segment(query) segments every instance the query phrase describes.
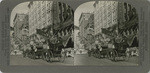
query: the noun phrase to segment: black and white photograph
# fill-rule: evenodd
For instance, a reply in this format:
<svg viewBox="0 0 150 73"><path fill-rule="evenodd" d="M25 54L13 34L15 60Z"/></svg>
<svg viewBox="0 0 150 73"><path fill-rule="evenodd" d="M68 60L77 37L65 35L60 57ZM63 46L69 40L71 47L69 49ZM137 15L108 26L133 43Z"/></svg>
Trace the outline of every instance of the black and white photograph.
<svg viewBox="0 0 150 73"><path fill-rule="evenodd" d="M135 8L131 5L127 3L115 1L90 1L92 2L87 2L80 5L75 11L74 26L75 24L74 33L74 47L75 51L74 60L74 65L82 65L111 66L138 66L139 62L139 43L138 34L139 28L138 15Z"/></svg>
<svg viewBox="0 0 150 73"><path fill-rule="evenodd" d="M149 73L150 64L150 35L149 31L150 25L149 26L150 20L150 0L112 0L114 1L106 0L27 0L0 0L0 35L0 72L9 73L44 73L42 72L51 73L99 73L127 73L125 72L134 73Z"/></svg>
<svg viewBox="0 0 150 73"><path fill-rule="evenodd" d="M11 14L10 21L10 29L11 27L10 36L11 45L10 54L10 65L56 65L79 66L86 65L101 66L138 66L139 62L139 40L138 36L139 26L138 15L135 8L131 5L127 3L115 1L92 1L84 3L77 7L75 11L68 5L64 3L60 2L50 1L31 1L27 2L21 3L14 8Z"/></svg>
<svg viewBox="0 0 150 73"><path fill-rule="evenodd" d="M74 17L74 11L70 6L66 4L61 2L49 1L32 1L28 2L24 2L19 4L12 10L10 20L10 29L11 27L10 36L11 45L10 54L10 65L69 65L69 66L74 64Z"/></svg>

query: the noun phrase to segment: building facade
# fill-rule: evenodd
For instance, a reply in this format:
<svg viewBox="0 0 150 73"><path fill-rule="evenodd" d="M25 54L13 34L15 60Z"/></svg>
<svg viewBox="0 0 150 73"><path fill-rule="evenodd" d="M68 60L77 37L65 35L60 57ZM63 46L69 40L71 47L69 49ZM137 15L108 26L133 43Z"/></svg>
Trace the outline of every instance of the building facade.
<svg viewBox="0 0 150 73"><path fill-rule="evenodd" d="M105 41L116 40L113 42L118 43L125 43L127 47L128 46L131 46L136 45L137 47L138 42L136 41L138 41L137 37L138 33L138 17L136 11L136 9L132 6L129 4L123 2L111 1L96 1L94 4L95 9L94 14L94 23L95 21L94 27L95 33L95 37L101 41Z"/></svg>
<svg viewBox="0 0 150 73"><path fill-rule="evenodd" d="M52 25L53 21L52 10L53 1L32 1L34 2L30 2L28 6L29 8L29 36L31 36L35 34L36 34L36 29L41 29L48 26L48 25Z"/></svg>
<svg viewBox="0 0 150 73"><path fill-rule="evenodd" d="M101 35L102 31L102 28L106 28L111 27L114 25L118 24L118 10L119 12L118 7L118 2L116 1L96 1L94 4L95 9L94 12L94 19L95 25L94 23L95 37L99 39L100 39L102 34Z"/></svg>
<svg viewBox="0 0 150 73"><path fill-rule="evenodd" d="M88 47L89 45L90 43L91 45L92 39L93 38L95 37L93 37L94 33L94 14L92 13L82 13L79 20L79 27L80 35L79 33L81 44L84 44L84 48Z"/></svg>
<svg viewBox="0 0 150 73"><path fill-rule="evenodd" d="M50 38L46 38L49 39L53 37L59 37L63 38L63 41L67 40L67 42L70 41L70 39L67 38L71 38L71 41L73 44L73 37L72 37L74 32L73 29L73 20L74 16L73 13L74 13L70 6L69 6L66 4L60 2L50 1L32 1L34 2L30 2L28 6L29 8L29 35L31 38L31 40L36 38L35 37L34 35L37 35L37 33L40 34L36 37L40 38L42 36L40 35L45 36ZM62 44L65 46L68 44L65 42Z"/></svg>
<svg viewBox="0 0 150 73"><path fill-rule="evenodd" d="M21 42L25 40L26 37L27 39L28 33L28 25L29 27L28 20L28 15L26 14L16 14L14 20L13 19L14 27L14 37L16 38L14 38L16 41L16 43L21 44Z"/></svg>
<svg viewBox="0 0 150 73"><path fill-rule="evenodd" d="M74 26L74 48L77 52L79 49L83 49L83 44L80 43L79 31L79 27L78 26Z"/></svg>
<svg viewBox="0 0 150 73"><path fill-rule="evenodd" d="M22 36L21 39L23 43L23 45L25 45L29 44L29 22L28 15L26 15L23 21L24 21L24 22L20 29L21 29Z"/></svg>

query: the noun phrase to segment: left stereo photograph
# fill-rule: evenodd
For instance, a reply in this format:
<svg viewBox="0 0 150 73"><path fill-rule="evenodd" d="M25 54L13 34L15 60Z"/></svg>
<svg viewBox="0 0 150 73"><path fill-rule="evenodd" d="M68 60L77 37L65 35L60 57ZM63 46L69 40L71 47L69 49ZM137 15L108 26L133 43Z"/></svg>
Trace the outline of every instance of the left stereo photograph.
<svg viewBox="0 0 150 73"><path fill-rule="evenodd" d="M27 2L21 3L14 8L11 13L10 22L10 29L11 27L10 36L11 43L10 54L10 65L65 65L72 66L74 63L74 36L74 11L70 6L66 4L61 2L49 1L30 1L32 2Z"/></svg>

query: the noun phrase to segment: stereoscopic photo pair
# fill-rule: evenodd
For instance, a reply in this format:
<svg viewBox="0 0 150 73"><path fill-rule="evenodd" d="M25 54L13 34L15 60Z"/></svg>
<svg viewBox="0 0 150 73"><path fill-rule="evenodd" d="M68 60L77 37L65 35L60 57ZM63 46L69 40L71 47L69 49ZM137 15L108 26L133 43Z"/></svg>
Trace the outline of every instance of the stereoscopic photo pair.
<svg viewBox="0 0 150 73"><path fill-rule="evenodd" d="M138 14L135 7L125 2L113 1L92 1L81 4L78 8L74 11L71 6L62 2L52 1L30 1L28 2L24 2L17 5L12 11L10 17L10 65L63 65L72 66L81 65L114 66L138 66L139 62L139 39L138 35L139 29L139 21Z"/></svg>

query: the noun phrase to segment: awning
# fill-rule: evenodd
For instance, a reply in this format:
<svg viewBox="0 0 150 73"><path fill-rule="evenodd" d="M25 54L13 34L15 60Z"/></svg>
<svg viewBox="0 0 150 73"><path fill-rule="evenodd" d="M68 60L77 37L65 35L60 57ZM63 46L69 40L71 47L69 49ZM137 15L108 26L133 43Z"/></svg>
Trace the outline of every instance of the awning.
<svg viewBox="0 0 150 73"><path fill-rule="evenodd" d="M111 37L115 37L116 35L117 34L113 31L115 30L111 31L106 28L102 28L102 34L103 32L106 36L107 35Z"/></svg>
<svg viewBox="0 0 150 73"><path fill-rule="evenodd" d="M55 36L58 32L65 30L66 28L67 30L71 28L75 29L74 28L74 25L73 24L69 24L69 25L63 27L63 26L56 30L54 32Z"/></svg>
<svg viewBox="0 0 150 73"><path fill-rule="evenodd" d="M111 33L111 31L110 31L106 28L101 28L102 32L102 33L107 34Z"/></svg>
<svg viewBox="0 0 150 73"><path fill-rule="evenodd" d="M67 27L71 25L74 25L73 20L69 19L69 20L64 22L57 25L54 25L54 29L57 30L59 30Z"/></svg>
<svg viewBox="0 0 150 73"><path fill-rule="evenodd" d="M43 33L45 32L40 29L36 29L37 33L37 34L41 35L45 35Z"/></svg>
<svg viewBox="0 0 150 73"><path fill-rule="evenodd" d="M45 31L44 33L44 31L40 29L36 29L37 33L38 34L46 38L43 39L47 39L48 37L46 33Z"/></svg>
<svg viewBox="0 0 150 73"><path fill-rule="evenodd" d="M122 43L123 42L123 38L120 36L119 36L115 38L115 42L118 43Z"/></svg>
<svg viewBox="0 0 150 73"><path fill-rule="evenodd" d="M53 38L52 36L49 40L52 44L56 44L57 40L57 38L53 36Z"/></svg>
<svg viewBox="0 0 150 73"><path fill-rule="evenodd" d="M102 33L106 34L107 35L112 35L112 33L116 30L117 26L117 24L116 24L112 26L107 28L100 28L102 29Z"/></svg>
<svg viewBox="0 0 150 73"><path fill-rule="evenodd" d="M70 34L62 37L63 42L63 46L66 47L68 43L71 38L71 35Z"/></svg>
<svg viewBox="0 0 150 73"><path fill-rule="evenodd" d="M135 23L139 22L138 21L137 17L134 17L134 18L127 22L126 21L123 28L119 28L121 29L126 30L133 28L131 27L137 27L139 25Z"/></svg>
<svg viewBox="0 0 150 73"><path fill-rule="evenodd" d="M129 46L131 46L136 36L136 34L131 34L133 35L128 35L127 38L127 42Z"/></svg>

